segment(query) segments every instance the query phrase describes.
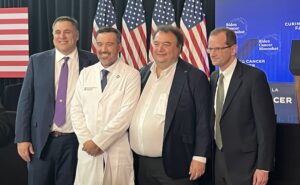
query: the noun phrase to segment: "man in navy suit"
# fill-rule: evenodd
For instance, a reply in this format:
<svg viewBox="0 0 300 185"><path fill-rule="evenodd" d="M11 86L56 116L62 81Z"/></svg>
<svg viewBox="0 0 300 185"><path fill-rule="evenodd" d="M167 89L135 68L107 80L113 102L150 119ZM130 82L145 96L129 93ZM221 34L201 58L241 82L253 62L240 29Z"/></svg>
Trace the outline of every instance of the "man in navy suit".
<svg viewBox="0 0 300 185"><path fill-rule="evenodd" d="M169 25L159 27L155 33L153 43L154 46L153 55L155 62L144 67L141 71L143 92L142 93L134 115L130 129L130 139L131 147L137 155L138 165L137 177L139 185L162 185L169 184L184 185L197 184L198 179L203 175L205 171L206 159L209 154L210 139L209 128L209 105L210 97L208 80L206 76L203 72L184 61L179 58L180 53L183 45L183 37L179 29Z"/></svg>
<svg viewBox="0 0 300 185"><path fill-rule="evenodd" d="M211 129L214 134L215 146L215 185L265 185L268 181L269 172L272 168L274 160L275 136L276 122L273 103L269 87L265 73L258 69L242 63L236 58L237 46L236 36L233 30L225 28L217 28L211 32L208 43L208 51L213 65L218 66L219 70L213 72L211 76L212 94L212 111Z"/></svg>
<svg viewBox="0 0 300 185"><path fill-rule="evenodd" d="M16 127L16 134L15 141L17 144L18 152L22 159L28 162L28 181L30 185L72 185L74 181L77 158L78 141L73 131L69 113L70 109L70 104L73 94L78 76L81 69L97 62L98 60L96 56L88 52L77 49L76 44L78 40L79 36L78 24L76 20L70 17L64 16L56 19L52 25L54 49L39 53L31 56L26 76L24 80L17 108ZM67 65L68 73L66 80L67 81L65 99L57 99L58 89L62 67ZM62 112L55 108L57 103L65 103L65 114L62 114L64 118L62 124L56 124L53 117Z"/></svg>

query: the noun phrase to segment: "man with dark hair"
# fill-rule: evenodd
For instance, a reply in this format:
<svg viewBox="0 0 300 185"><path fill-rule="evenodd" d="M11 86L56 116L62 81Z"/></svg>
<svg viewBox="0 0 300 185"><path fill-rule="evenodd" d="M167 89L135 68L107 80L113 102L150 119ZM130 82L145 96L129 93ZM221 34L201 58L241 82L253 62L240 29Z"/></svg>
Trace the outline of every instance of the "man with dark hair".
<svg viewBox="0 0 300 185"><path fill-rule="evenodd" d="M117 29L106 27L98 30L96 36L96 50L99 61L98 63L83 70L80 75L72 102L71 115L74 130L79 140L78 159L78 163L75 181L75 185L134 185L133 159L128 138L128 131L132 116L139 98L140 92L140 76L138 71L124 63L118 56L121 48L121 34Z"/></svg>
<svg viewBox="0 0 300 185"><path fill-rule="evenodd" d="M204 174L206 159L209 155L210 149L209 118L209 105L210 97L208 80L205 74L188 63L183 61L179 57L183 44L183 37L178 28L169 25L159 27L155 33L153 43L154 46L153 55L155 62L146 66L141 70L142 84L142 93L131 123L130 132L130 139L131 147L137 155L138 165L138 183L142 185L165 185L169 184L180 185L188 185L197 184L200 177Z"/></svg>
<svg viewBox="0 0 300 185"><path fill-rule="evenodd" d="M212 114L211 127L214 134L215 148L214 167L215 165L215 185L265 185L268 181L268 172L272 169L274 157L275 143L275 136L276 122L273 104L269 86L264 72L258 69L242 63L236 58L237 46L236 36L233 30L225 28L217 28L211 32L208 42L207 52L209 53L213 65L218 66L219 70L213 72L211 76L212 98Z"/></svg>
<svg viewBox="0 0 300 185"><path fill-rule="evenodd" d="M75 85L81 69L97 62L97 57L91 53L77 49L76 44L79 38L79 33L77 21L71 17L63 16L56 19L53 25L53 41L55 49L50 50L35 54L30 57L30 61L23 84L17 108L16 123L16 134L15 141L17 145L19 155L28 163L28 179L29 185L73 185L77 161L77 156L78 142L73 130L70 117L70 104L75 89Z"/></svg>

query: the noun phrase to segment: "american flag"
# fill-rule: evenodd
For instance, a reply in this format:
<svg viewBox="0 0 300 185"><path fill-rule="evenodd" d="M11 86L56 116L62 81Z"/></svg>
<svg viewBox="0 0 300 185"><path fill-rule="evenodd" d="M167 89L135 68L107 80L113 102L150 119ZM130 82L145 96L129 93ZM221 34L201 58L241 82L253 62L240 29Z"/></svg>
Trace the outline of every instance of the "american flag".
<svg viewBox="0 0 300 185"><path fill-rule="evenodd" d="M92 41L91 51L94 53L96 53L96 33L100 27L112 27L117 28L116 23L116 17L114 8L112 3L111 0L99 0L97 8L95 17L93 22Z"/></svg>
<svg viewBox="0 0 300 185"><path fill-rule="evenodd" d="M29 47L28 24L28 8L0 8L0 77L5 78L11 78L24 77L26 72L29 59Z"/></svg>
<svg viewBox="0 0 300 185"><path fill-rule="evenodd" d="M141 0L129 0L126 7L125 12L122 19L122 50L121 52L123 60L128 64L138 69L146 65L147 61L147 53L146 46L147 48L146 31L146 25L145 21L144 12Z"/></svg>
<svg viewBox="0 0 300 185"><path fill-rule="evenodd" d="M151 36L151 40L149 56L149 61L154 61L152 56L153 50L153 45L152 43L153 39L153 35L156 30L158 26L163 25L171 25L176 26L175 19L175 12L171 2L171 0L157 0L155 4L153 13L152 17Z"/></svg>
<svg viewBox="0 0 300 185"><path fill-rule="evenodd" d="M181 54L182 59L188 62L205 72L208 77L210 76L209 70L209 66L208 57L206 52L207 44L207 37L205 17L202 6L202 0L186 0L184 4L182 15L180 22L180 27L184 35L184 45L183 50Z"/></svg>

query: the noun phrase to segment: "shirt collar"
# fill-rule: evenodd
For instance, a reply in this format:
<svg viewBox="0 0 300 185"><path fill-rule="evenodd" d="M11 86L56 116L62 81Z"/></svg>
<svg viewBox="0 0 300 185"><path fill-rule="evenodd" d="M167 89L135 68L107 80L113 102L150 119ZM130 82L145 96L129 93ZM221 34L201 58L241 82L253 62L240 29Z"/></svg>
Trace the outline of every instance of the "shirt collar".
<svg viewBox="0 0 300 185"><path fill-rule="evenodd" d="M172 64L167 68L161 71L161 75L159 76L165 76L169 74L174 68L176 68L178 62L176 60L176 62ZM156 73L156 70L157 66L155 62L154 61L150 69L151 73L154 73L157 77Z"/></svg>
<svg viewBox="0 0 300 185"><path fill-rule="evenodd" d="M227 70L222 71L220 68L219 73L221 73L225 76L223 77L230 76L232 75L237 64L237 58L235 58L233 62L225 69Z"/></svg>
<svg viewBox="0 0 300 185"><path fill-rule="evenodd" d="M119 64L117 63L120 63L119 59L118 59L114 62L115 63L110 66L106 68L102 66L104 65L101 64L101 61L99 61L100 69L100 71L104 69L110 72L111 73L113 73L116 69L118 67L115 67Z"/></svg>
<svg viewBox="0 0 300 185"><path fill-rule="evenodd" d="M60 62L63 58L67 56L72 60L73 60L75 59L77 54L78 54L77 48L75 48L70 54L66 55L65 55L62 53L57 49L55 49L55 60L56 62Z"/></svg>

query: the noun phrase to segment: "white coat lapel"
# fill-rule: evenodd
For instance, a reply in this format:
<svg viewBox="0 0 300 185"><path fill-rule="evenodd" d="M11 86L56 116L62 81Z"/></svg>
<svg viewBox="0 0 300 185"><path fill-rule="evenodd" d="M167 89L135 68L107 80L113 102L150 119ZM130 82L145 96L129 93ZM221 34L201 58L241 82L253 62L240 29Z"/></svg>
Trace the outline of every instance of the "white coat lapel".
<svg viewBox="0 0 300 185"><path fill-rule="evenodd" d="M84 90L90 92L89 94L93 97L95 101L99 101L100 100L102 96L101 86L100 80L101 82L100 76L100 72L99 65L95 65L94 67L93 65L90 71L86 76L84 87Z"/></svg>
<svg viewBox="0 0 300 185"><path fill-rule="evenodd" d="M123 67L120 65L122 65L120 60L118 61L117 62L117 67L116 65L113 71L110 71L110 77L108 79L107 84L103 92L103 96L101 98L106 96L110 94L110 92L112 92L118 89L119 85L119 82L121 78L122 80L122 75Z"/></svg>

